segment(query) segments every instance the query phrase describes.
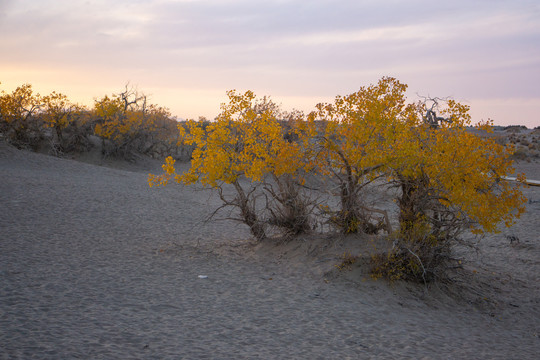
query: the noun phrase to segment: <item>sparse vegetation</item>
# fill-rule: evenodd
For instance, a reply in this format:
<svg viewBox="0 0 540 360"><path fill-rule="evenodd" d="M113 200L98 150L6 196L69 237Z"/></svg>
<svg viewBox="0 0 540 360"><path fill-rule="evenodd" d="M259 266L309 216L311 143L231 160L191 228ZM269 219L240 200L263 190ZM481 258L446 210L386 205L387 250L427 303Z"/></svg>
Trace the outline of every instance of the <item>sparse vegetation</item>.
<svg viewBox="0 0 540 360"><path fill-rule="evenodd" d="M134 89L126 87L123 92L96 100L92 112L95 118L94 132L104 140L102 150L105 155L120 155L128 159L135 152L146 154L159 147L163 147L171 152L172 144L176 144L176 139L170 136L174 127L168 109L149 103L146 95L140 93Z"/></svg>
<svg viewBox="0 0 540 360"><path fill-rule="evenodd" d="M78 104L71 102L66 95L55 92L45 96L35 93L30 84L24 84L9 94L2 91L0 95L0 131L5 139L16 147L34 150L47 149L52 155L61 155L66 153L87 151L92 147L90 137L97 136L102 140L102 152L104 156L121 156L129 160L135 153L139 153L161 158L168 155L181 156L184 149L177 146L178 136L176 132L177 122L171 116L167 109L148 103L146 96L127 86L123 92L96 100L94 108L90 110Z"/></svg>
<svg viewBox="0 0 540 360"><path fill-rule="evenodd" d="M308 199L298 186L305 181L303 175L309 170L300 145L285 139L283 131L278 121L278 107L268 99L257 100L254 94L249 91L242 95L230 90L228 104L223 104L221 114L210 124L190 121L187 132L183 126L178 127L184 143L195 146L192 157L190 170L183 174L176 174L173 159L169 157L165 166L165 174L158 176L150 175L149 182L151 186L166 185L171 179L188 185L199 182L205 186L216 190L223 202L223 206L238 208L240 215L239 220L248 225L253 235L258 239L265 239L268 225L273 225L285 229L286 232L296 234L304 232L309 229L310 217ZM232 188L235 196L227 197L225 187ZM262 209L257 207L257 199L265 202L266 206ZM248 179L248 184L241 182L242 178Z"/></svg>
<svg viewBox="0 0 540 360"><path fill-rule="evenodd" d="M37 149L46 141L52 154L87 150L91 145L90 137L98 136L103 156L119 156L129 160L137 153L166 159L163 174L149 176L149 186L165 186L170 180L187 185L198 183L215 190L222 201L222 206L236 209L232 216L247 225L256 239L263 240L276 229L283 235L292 236L323 228L322 224L330 224L342 233L368 233L386 237L394 246L386 253L373 256L373 276L426 282L443 278L448 265L453 262L452 249L463 240L462 234L469 231L479 235L496 231L500 222L510 227L523 211L525 200L517 187L501 179L512 172L512 159L529 160L539 155L537 138L526 138L523 126L503 128L511 135L492 134L489 122L472 126L468 107L451 100L429 99L416 103L407 103L405 96L406 85L393 78L385 78L348 96L337 96L332 104L320 104L307 116L300 112L285 113L267 97L258 99L250 90L244 93L228 92L229 103L223 104L220 115L212 121L203 118L178 123L166 109L149 103L145 95L132 88L98 99L90 110L71 102L65 95L54 92L46 96L35 94L30 85L23 85L10 94L2 92L0 98L0 130L6 140L21 148ZM395 212L368 200L370 193L389 189L395 203ZM176 173L175 160L191 159L191 168L185 173Z"/></svg>
<svg viewBox="0 0 540 360"><path fill-rule="evenodd" d="M0 97L0 130L8 141L20 148L29 148L33 150L37 150L39 143L42 139L43 135L43 124L38 114L42 106L42 99L40 95L35 93L30 84L25 84L16 88L11 94L7 94L2 91Z"/></svg>
<svg viewBox="0 0 540 360"><path fill-rule="evenodd" d="M335 266L339 271L352 270L352 267L356 262L358 258L357 256L352 255L349 251L345 251L342 256L341 258L341 262L340 263L335 265Z"/></svg>

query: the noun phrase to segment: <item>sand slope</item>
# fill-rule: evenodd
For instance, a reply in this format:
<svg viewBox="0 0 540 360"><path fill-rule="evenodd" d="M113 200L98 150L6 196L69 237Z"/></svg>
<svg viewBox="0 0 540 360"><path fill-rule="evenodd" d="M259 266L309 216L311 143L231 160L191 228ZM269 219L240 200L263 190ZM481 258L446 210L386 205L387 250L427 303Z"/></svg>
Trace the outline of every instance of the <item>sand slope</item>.
<svg viewBox="0 0 540 360"><path fill-rule="evenodd" d="M253 246L246 228L230 222L203 223L219 201L206 193L179 186L156 189L147 187L147 169L160 170L157 164L120 170L20 151L0 142L0 358L180 359L277 358L334 359L338 358L515 359L535 358L540 351L540 292L539 288L540 258L540 190L528 188L529 211L513 233L521 242L512 244L501 234L484 239L482 258L470 257L468 287L462 284L452 290L463 290L462 296L452 296L436 287L425 294L422 287L367 280L364 270L326 273L316 264L330 265L351 239L337 240L329 251L317 253L321 262L312 257L297 255L309 248L309 237L287 247Z"/></svg>

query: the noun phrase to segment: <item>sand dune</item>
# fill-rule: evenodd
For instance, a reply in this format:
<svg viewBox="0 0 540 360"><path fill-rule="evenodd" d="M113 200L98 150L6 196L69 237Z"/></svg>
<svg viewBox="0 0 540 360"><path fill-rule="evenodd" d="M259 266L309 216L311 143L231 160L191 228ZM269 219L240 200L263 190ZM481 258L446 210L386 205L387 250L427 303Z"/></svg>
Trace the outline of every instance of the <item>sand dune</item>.
<svg viewBox="0 0 540 360"><path fill-rule="evenodd" d="M453 287L425 289L421 286L372 281L361 266L349 272L330 271L342 251L363 239L307 237L279 248L273 244L254 245L246 228L230 221L203 222L220 201L207 193L184 187L149 188L146 181L148 171L159 171L159 164L151 162L112 168L20 151L0 142L0 358L182 359L298 358L313 359L361 358L492 359L533 359L540 353L540 188L525 189L530 200L527 212L514 229L484 239L480 244L481 256L467 255L467 270ZM331 241L331 246L314 249L313 245ZM505 235L515 236L520 242L510 242ZM538 171L533 163L528 172Z"/></svg>

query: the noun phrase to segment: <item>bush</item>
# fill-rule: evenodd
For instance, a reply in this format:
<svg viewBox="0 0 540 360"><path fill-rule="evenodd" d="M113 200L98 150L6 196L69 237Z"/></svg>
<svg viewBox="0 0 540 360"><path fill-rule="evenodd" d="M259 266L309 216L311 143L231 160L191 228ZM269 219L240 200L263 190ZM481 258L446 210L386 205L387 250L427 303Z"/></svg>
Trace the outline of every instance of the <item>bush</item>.
<svg viewBox="0 0 540 360"><path fill-rule="evenodd" d="M513 149L499 145L490 138L477 136L465 130L470 122L467 107L449 100L446 108L439 110L453 121L441 124L436 128L420 123L407 127L394 144L394 155L388 166L391 170L391 183L400 189L397 199L400 227L393 248L385 260L379 256L374 262L376 274L400 278L428 281L441 277L451 257L451 249L458 243L464 242L461 236L466 230L478 235L497 231L497 224L502 221L509 227L524 210L525 199L519 190L507 181L501 181L501 177L513 172L510 159ZM488 129L489 124L478 124L477 129ZM522 181L522 174L517 177Z"/></svg>
<svg viewBox="0 0 540 360"><path fill-rule="evenodd" d="M336 98L333 104L321 104L305 119L299 115L283 129L278 108L266 98L258 102L251 91L241 94L229 92L229 104L223 105L222 112L214 122L202 127L202 122L189 122L188 127L178 127L185 144L194 146L191 170L183 174L176 174L172 157L166 159L165 174L148 176L150 185L165 185L172 179L187 184L198 182L217 190L225 206L232 206L238 209L241 221L247 224L257 239L264 239L269 226L276 226L293 235L313 229L315 208L321 208L323 216L345 233L358 232L375 233L384 228L395 244L389 253L373 257L373 274L394 280L402 279L426 282L443 278L447 266L452 263L452 248L463 241L462 234L468 231L478 235L496 231L500 221L509 227L524 210L525 199L517 188L501 178L513 172L511 165L512 147L503 145L488 137L479 137L467 129L471 126L467 107L452 100L428 99L417 104L405 104L406 86L391 78L382 78L378 84L363 88L350 95ZM397 189L395 199L398 209L397 221L399 228L393 233L387 211L368 205L366 188L376 182ZM322 195L320 204L310 200L303 188L308 173ZM476 124L473 129L476 133L490 132L490 123ZM234 197L226 198L224 186L232 186ZM256 206L256 199L266 199L262 206Z"/></svg>
<svg viewBox="0 0 540 360"><path fill-rule="evenodd" d="M44 97L34 93L30 84L24 84L9 94L2 91L0 95L0 131L7 140L19 148L27 148L36 151L48 140L49 153L60 155L66 152L87 151L91 147L90 136L94 134L102 138L102 148L104 155L120 155L130 159L135 152L161 157L176 153L178 137L176 120L171 119L167 109L147 103L145 96L132 89L128 89L117 95L96 100L93 111L89 111L82 106L71 102L66 95L54 92Z"/></svg>
<svg viewBox="0 0 540 360"><path fill-rule="evenodd" d="M42 105L42 99L40 95L34 93L30 84L25 84L15 89L11 94L6 94L3 90L0 94L0 130L6 139L16 147L37 150L40 142L43 138L43 125L41 119L37 114Z"/></svg>
<svg viewBox="0 0 540 360"><path fill-rule="evenodd" d="M313 146L311 163L323 177L331 182L330 193L339 200L339 209L325 208L331 223L345 233L367 232L374 233L383 228L390 232L390 223L383 224L373 222L373 213L385 214L383 218L388 219L384 211L366 206L365 197L367 185L385 174L389 147L398 129L414 111L414 107L404 103L405 85L393 78L382 78L378 84L365 87L354 93L346 96L337 96L333 104L317 104L317 110L308 115L310 129L307 135L319 134L317 141L303 141Z"/></svg>
<svg viewBox="0 0 540 360"><path fill-rule="evenodd" d="M427 283L436 280L445 280L448 266L455 263L451 256L451 250L453 239L449 238L439 237L432 233L430 224L424 219L420 219L414 222L406 224L402 224L402 231L395 235L392 249L388 253L373 255L371 263L371 270L372 274L375 278L382 277L389 279L390 281L403 280Z"/></svg>
<svg viewBox="0 0 540 360"><path fill-rule="evenodd" d="M168 109L147 103L147 97L133 89L126 88L123 92L111 96L107 96L95 101L93 112L95 118L94 133L104 139L103 152L104 156L119 155L127 159L131 158L135 153L152 154L163 152L170 153L177 143L171 136L174 127Z"/></svg>
<svg viewBox="0 0 540 360"><path fill-rule="evenodd" d="M275 177L272 182L266 180L264 187L265 193L269 194L271 200L265 205L269 213L268 224L283 230L285 234L294 236L308 232L314 228L313 215L316 203L312 202L308 195L301 190L293 176L287 174L280 177Z"/></svg>
<svg viewBox="0 0 540 360"><path fill-rule="evenodd" d="M148 176L150 186L166 185L171 179L189 185L198 182L217 191L223 202L223 207L233 207L239 211L239 220L246 224L255 238L265 239L268 224L284 228L286 232L299 233L307 230L309 226L309 216L301 193L296 187L303 182L303 172L307 170L300 144L290 142L284 139L282 128L277 120L279 113L278 107L265 97L259 102L250 90L242 95L230 90L228 104L223 104L221 114L211 123L190 121L187 132L183 126L178 126L184 144L195 147L193 151L190 170L183 174L176 174L173 159L168 157L164 166L165 174ZM257 208L256 199L261 196L267 197L266 206L263 210ZM226 197L224 187L230 187L236 196ZM243 177L251 182L248 186L239 180Z"/></svg>
<svg viewBox="0 0 540 360"><path fill-rule="evenodd" d="M514 153L513 152L512 158L516 160L527 160L529 156L529 152L527 149L527 148L519 146Z"/></svg>

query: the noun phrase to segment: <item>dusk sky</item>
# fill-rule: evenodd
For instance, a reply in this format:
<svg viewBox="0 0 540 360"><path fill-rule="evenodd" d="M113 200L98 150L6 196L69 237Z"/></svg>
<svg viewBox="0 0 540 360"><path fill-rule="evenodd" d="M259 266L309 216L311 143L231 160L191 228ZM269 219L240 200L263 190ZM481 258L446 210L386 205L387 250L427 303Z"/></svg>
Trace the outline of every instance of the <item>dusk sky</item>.
<svg viewBox="0 0 540 360"><path fill-rule="evenodd" d="M112 0L0 0L0 90L10 92L20 85L30 83L39 93L62 92L74 101L91 106L94 98L121 91L128 82L149 96L151 102L168 108L179 118L216 117L229 89L252 90L259 96L268 95L285 110L299 109L308 112L319 102L330 102L337 95L346 95L385 76L392 76L409 85L408 100L418 101L418 96L451 97L470 106L474 122L492 118L498 125L521 124L530 127L540 126L540 0L477 1L473 0L434 1L416 0L402 1L276 0L272 1L242 0Z"/></svg>

